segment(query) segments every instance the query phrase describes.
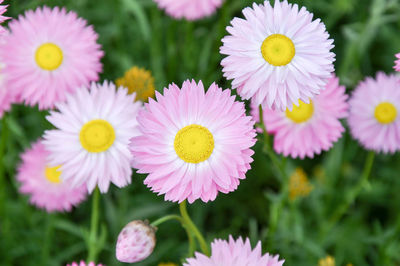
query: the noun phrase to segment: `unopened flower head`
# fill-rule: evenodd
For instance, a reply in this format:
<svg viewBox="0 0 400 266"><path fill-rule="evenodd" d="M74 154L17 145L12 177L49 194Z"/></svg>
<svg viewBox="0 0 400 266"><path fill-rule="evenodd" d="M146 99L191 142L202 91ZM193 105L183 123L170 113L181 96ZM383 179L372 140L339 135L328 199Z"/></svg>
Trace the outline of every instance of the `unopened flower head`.
<svg viewBox="0 0 400 266"><path fill-rule="evenodd" d="M156 100L150 99L138 116L140 135L132 139L130 147L133 155L133 166L138 169L138 173L149 173L144 182L155 192L165 195L166 200L182 202L187 198L190 203L200 198L205 202L216 199L218 192L228 193L237 189L240 179L244 179L252 161L251 157L254 152L250 148L255 144L255 131L253 127L254 123L250 117L246 116L244 104L236 101L230 90L223 90L213 83L206 93L202 83L185 81L180 89L177 85L173 84L164 89L164 96L156 91Z"/></svg>
<svg viewBox="0 0 400 266"><path fill-rule="evenodd" d="M111 182L120 188L130 183L132 170L130 165L131 155L129 151L129 140L138 134L136 117L141 106L139 102L134 102L135 94L128 95L127 89L121 88L117 89L113 83L105 82L102 84L92 83L90 91L85 88L77 90L75 94L68 95L67 101L56 104L58 111L51 111L47 118L57 129L45 131L45 141L46 149L50 152L49 161L51 165L61 165L62 173L60 177L64 180L71 180L73 185L85 184L90 193L97 185L102 193L107 192Z"/></svg>
<svg viewBox="0 0 400 266"><path fill-rule="evenodd" d="M155 233L156 229L148 224L147 222L137 220L131 222L125 226L119 234L116 246L116 257L119 261L127 263L133 263L141 261L147 258L153 251L156 244L156 238Z"/></svg>
<svg viewBox="0 0 400 266"><path fill-rule="evenodd" d="M100 60L103 54L97 41L98 37L92 26L88 26L85 20L79 18L75 12L68 12L64 9L43 7L34 11L30 10L9 23L10 33L4 35L4 43L0 44L0 59L5 65L4 71L10 91L30 105L38 104L40 109L52 108L56 102L65 100L67 94L73 92L82 86L88 86L89 82L97 80L102 67Z"/></svg>
<svg viewBox="0 0 400 266"><path fill-rule="evenodd" d="M267 253L263 254L262 255L261 242L258 242L256 247L252 249L248 237L244 242L242 238L234 240L232 236L229 236L229 241L219 239L215 239L211 245L211 257L207 257L206 255L196 252L194 258L189 258L182 266L220 266L224 265L228 266L282 266L285 260L279 260L279 255L273 256Z"/></svg>
<svg viewBox="0 0 400 266"><path fill-rule="evenodd" d="M324 25L319 19L312 21L314 15L301 6L301 8L296 4L290 4L286 1L276 0L273 8L268 0L261 4L254 3L252 8L248 7L243 10L244 19L234 18L226 29L230 34L222 39L223 45L220 49L221 53L228 56L222 60L224 76L232 82L232 86L243 99L251 99L257 106L261 104L264 108L285 111L288 107L291 111L293 103L296 107L300 101L307 102L323 90L334 69L333 63L336 55L330 51L334 46Z"/></svg>

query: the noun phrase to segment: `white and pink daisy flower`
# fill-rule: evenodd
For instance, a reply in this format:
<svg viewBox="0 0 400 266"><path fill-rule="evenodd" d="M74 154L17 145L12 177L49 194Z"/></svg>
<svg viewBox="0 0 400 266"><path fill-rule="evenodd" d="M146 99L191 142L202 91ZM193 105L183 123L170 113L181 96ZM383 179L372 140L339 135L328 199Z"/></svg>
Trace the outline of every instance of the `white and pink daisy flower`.
<svg viewBox="0 0 400 266"><path fill-rule="evenodd" d="M345 87L339 85L339 79L336 77L331 77L326 86L325 90L321 91L321 94L306 103L301 101L299 107L295 106L292 111L288 110L285 113L277 110L263 109L263 116L264 123L268 132L274 135L274 148L276 152L284 155L302 159L306 156L312 158L316 154L329 150L333 145L342 135L345 130L340 121L340 119L347 117L348 109L348 104L346 101L348 97L345 93ZM258 106L252 105L252 113L259 122L259 115Z"/></svg>
<svg viewBox="0 0 400 266"><path fill-rule="evenodd" d="M0 46L0 60L5 64L4 73L6 74L9 90L30 105L38 104L40 109L53 108L56 102L65 100L66 94L73 92L80 87L89 85L90 81L97 81L102 68L100 60L103 55L100 46L96 41L98 37L92 26L88 26L86 21L78 17L75 12L68 12L64 9L43 7L25 12L25 15L20 15L18 19L9 22L10 33L4 35L4 42Z"/></svg>
<svg viewBox="0 0 400 266"><path fill-rule="evenodd" d="M160 194L165 194L165 200L183 202L186 198L190 203L200 198L205 202L216 199L218 192L228 193L236 190L240 180L245 178L245 174L250 167L253 152L250 148L255 144L255 137L254 122L251 117L246 116L244 103L236 102L230 90L223 90L213 83L205 93L202 82L185 81L180 89L177 85L173 84L164 89L164 96L156 92L156 100L150 99L138 116L139 128L141 135L132 139L130 147L133 155L133 166L138 169L138 173L149 173L144 183L154 191Z"/></svg>
<svg viewBox="0 0 400 266"><path fill-rule="evenodd" d="M184 18L188 20L196 20L212 15L222 4L225 0L154 0L158 5L160 9L164 9L168 15L177 19L181 19Z"/></svg>
<svg viewBox="0 0 400 266"><path fill-rule="evenodd" d="M51 165L61 165L62 173L60 177L64 180L70 180L74 186L86 183L88 191L92 192L97 185L102 193L107 192L111 181L120 188L130 183L132 170L130 165L131 157L129 149L129 140L138 134L136 115L141 107L141 103L135 101L135 93L128 95L128 90L121 87L117 90L113 83L105 82L101 84L92 83L90 91L85 88L77 90L75 94L68 95L66 102L57 103L56 108L60 111L51 111L47 118L57 129L46 131L44 136L46 148L50 152L49 161Z"/></svg>
<svg viewBox="0 0 400 266"><path fill-rule="evenodd" d="M389 153L393 153L400 150L400 78L394 75L387 75L382 72L378 72L375 80L369 76L357 86L352 95L349 101L350 107L350 112L348 121L352 135L363 144L365 148L379 152Z"/></svg>
<svg viewBox="0 0 400 266"><path fill-rule="evenodd" d="M330 51L334 46L322 22L318 19L312 21L313 15L303 7L299 8L297 4L290 4L286 1L276 0L273 8L268 0L259 5L254 3L252 8L248 7L243 10L244 19L238 18L233 19L227 29L230 35L226 36L222 39L223 45L220 49L221 54L228 55L222 61L224 75L227 79L232 80L232 86L243 99L251 99L257 105L261 105L265 108L275 109L283 111L287 108L292 109L293 103L297 106L299 99L304 102L318 94L323 90L334 69L333 63L336 55Z"/></svg>
<svg viewBox="0 0 400 266"><path fill-rule="evenodd" d="M48 212L61 211L71 211L73 206L77 206L81 202L86 199L87 195L86 189L84 185L74 188L72 186L70 182L61 180L60 177L61 173L58 166L50 166L47 161L49 154L40 140L33 144L31 148L25 151L21 156L22 162L18 169L17 180L21 185L19 191L30 196L30 203L40 208L44 208Z"/></svg>
<svg viewBox="0 0 400 266"><path fill-rule="evenodd" d="M211 257L208 257L203 254L195 252L195 258L189 258L182 266L254 266L282 266L285 260L279 260L279 255L273 256L267 253L263 254L262 255L261 242L259 241L254 249L252 249L250 242L248 238L246 238L245 243L241 237L235 241L232 236L229 236L229 242L225 240L215 239L211 246L212 251Z"/></svg>

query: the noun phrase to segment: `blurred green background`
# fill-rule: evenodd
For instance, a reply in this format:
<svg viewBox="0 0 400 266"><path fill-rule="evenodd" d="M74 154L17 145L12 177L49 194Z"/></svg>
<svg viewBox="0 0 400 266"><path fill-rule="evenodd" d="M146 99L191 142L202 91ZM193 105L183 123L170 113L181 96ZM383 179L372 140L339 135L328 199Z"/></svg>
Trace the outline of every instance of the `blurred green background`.
<svg viewBox="0 0 400 266"><path fill-rule="evenodd" d="M286 171L289 175L298 165L304 168L314 188L308 196L290 202L281 190L288 180L282 182L267 156L262 151L262 143L256 143L253 167L236 191L227 195L220 194L215 201L205 204L199 201L189 206L189 212L210 243L216 237L227 239L228 235L250 237L253 245L260 239L263 243L263 250L286 259L285 265L317 265L319 259L329 254L335 257L337 265L400 265L400 155L377 155L369 182L363 185L360 194L342 218L332 223L332 214L350 197L359 180L367 154L347 133L332 149L311 160L287 160ZM209 18L195 22L177 21L169 17L150 0L5 0L10 6L7 15L15 18L26 10L42 5L63 6L75 11L93 25L99 34L99 41L105 50L103 79L115 80L134 64L151 70L155 78L157 91L172 82L179 84L186 79L202 80L207 86L215 81L225 89L231 86L222 76L219 49L226 27L234 16L241 16L241 9L261 0L227 0L217 13ZM28 204L28 197L18 194L18 185L14 177L20 154L50 126L45 119L46 112L40 112L35 108L15 106L2 123L8 125L9 130L1 130L0 156L0 265L63 265L74 260L85 259L87 255L81 227L89 227L91 203L89 199L69 213L51 215ZM299 0L290 2L305 6L326 24L328 31L335 40L336 66L337 73L350 92L360 80L379 71L392 72L394 54L400 51L400 4L398 0ZM165 214L178 213L177 204L166 202L143 185L144 176L134 174L131 185L122 189L112 187L108 193L101 196L101 223L107 227L107 243L98 260L107 265L124 265L115 259L115 243L119 232L125 224L134 219L148 219L152 221ZM138 265L156 265L160 262L180 262L187 252L187 241L185 232L176 221L161 224L157 233L157 245L152 256ZM276 221L276 227L270 228L271 221Z"/></svg>

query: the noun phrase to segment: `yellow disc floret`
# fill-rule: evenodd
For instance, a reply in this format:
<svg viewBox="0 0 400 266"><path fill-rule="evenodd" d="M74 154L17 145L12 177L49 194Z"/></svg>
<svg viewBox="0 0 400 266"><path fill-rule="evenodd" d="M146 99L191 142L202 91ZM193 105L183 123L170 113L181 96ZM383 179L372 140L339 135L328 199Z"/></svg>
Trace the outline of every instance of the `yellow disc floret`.
<svg viewBox="0 0 400 266"><path fill-rule="evenodd" d="M82 128L79 135L81 144L83 148L90 152L94 153L98 153L103 152L107 150L111 147L115 140L115 132L113 127L110 123L106 121L101 119L96 119L98 120L93 120L86 123Z"/></svg>
<svg viewBox="0 0 400 266"><path fill-rule="evenodd" d="M375 107L374 115L377 121L382 124L387 124L391 123L396 119L397 115L397 110L395 106L391 103L387 102L383 102L381 103Z"/></svg>
<svg viewBox="0 0 400 266"><path fill-rule="evenodd" d="M124 74L124 76L116 80L116 86L122 86L128 89L129 94L136 93L136 100L147 101L149 97L154 97L155 93L154 79L151 74L151 72L137 67L133 67Z"/></svg>
<svg viewBox="0 0 400 266"><path fill-rule="evenodd" d="M314 109L312 101L311 100L309 104L302 102L304 101L299 100L299 106L297 106L293 105L293 109L291 112L288 108L286 111L286 116L290 119L296 123L302 123L310 119L314 113Z"/></svg>
<svg viewBox="0 0 400 266"><path fill-rule="evenodd" d="M263 42L261 46L261 52L264 59L270 64L274 66L283 66L289 64L295 55L295 47L291 39L290 39L284 35L280 34L272 34L266 38Z"/></svg>
<svg viewBox="0 0 400 266"><path fill-rule="evenodd" d="M52 183L58 184L61 183L61 178L60 180L61 172L61 171L57 170L62 166L57 166L53 167L46 167L45 170L45 176L48 181Z"/></svg>
<svg viewBox="0 0 400 266"><path fill-rule="evenodd" d="M318 263L318 266L335 266L335 261L334 257L328 255L324 258L320 259Z"/></svg>
<svg viewBox="0 0 400 266"><path fill-rule="evenodd" d="M55 44L51 43L46 43L42 45L36 50L35 58L37 65L44 70L52 71L57 69L62 64L63 60L63 53L59 46Z"/></svg>
<svg viewBox="0 0 400 266"><path fill-rule="evenodd" d="M205 127L196 124L192 124L183 128L179 130L175 137L174 144L174 148L176 153L179 157L186 162L191 163L199 163L204 161L208 159L211 155L214 149L214 139L212 133Z"/></svg>
<svg viewBox="0 0 400 266"><path fill-rule="evenodd" d="M309 195L313 188L308 179L306 174L302 168L297 168L294 173L290 176L289 185L289 199L294 200L299 197L303 197Z"/></svg>

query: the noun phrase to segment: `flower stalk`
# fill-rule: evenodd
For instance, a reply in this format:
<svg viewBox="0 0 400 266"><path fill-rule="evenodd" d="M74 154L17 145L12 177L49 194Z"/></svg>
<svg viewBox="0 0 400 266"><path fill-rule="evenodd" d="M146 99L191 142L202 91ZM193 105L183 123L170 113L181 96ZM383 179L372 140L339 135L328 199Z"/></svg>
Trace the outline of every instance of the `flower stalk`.
<svg viewBox="0 0 400 266"><path fill-rule="evenodd" d="M177 215L167 215L165 216L160 218L150 224L152 227L156 227L165 222L171 220L175 220L179 221L185 230L187 234L189 243L189 248L188 252L187 257L192 257L196 249L196 245L195 238L193 234L188 228L189 227L185 226L185 222L181 216Z"/></svg>
<svg viewBox="0 0 400 266"><path fill-rule="evenodd" d="M99 204L100 192L98 187L94 191L92 199L92 204L91 223L89 236L88 243L88 257L87 261L96 261L98 253L100 252L100 250L98 246L98 236L99 214Z"/></svg>
<svg viewBox="0 0 400 266"><path fill-rule="evenodd" d="M199 243L202 253L206 255L206 256L210 256L210 253L208 245L205 240L203 236L198 229L191 219L187 211L186 202L186 200L179 204L182 218L184 222L184 225L187 230L193 234Z"/></svg>
<svg viewBox="0 0 400 266"><path fill-rule="evenodd" d="M272 148L271 139L267 131L264 123L263 114L263 110L261 105L259 105L259 112L260 126L263 132L264 140L263 151L268 155L277 171L279 173L282 184L281 192L279 196L277 201L272 204L270 208L269 219L269 232L271 242L273 240L272 235L276 232L281 211L283 209L285 202L289 195L289 178L285 170L286 162L286 158L279 159L275 153Z"/></svg>

